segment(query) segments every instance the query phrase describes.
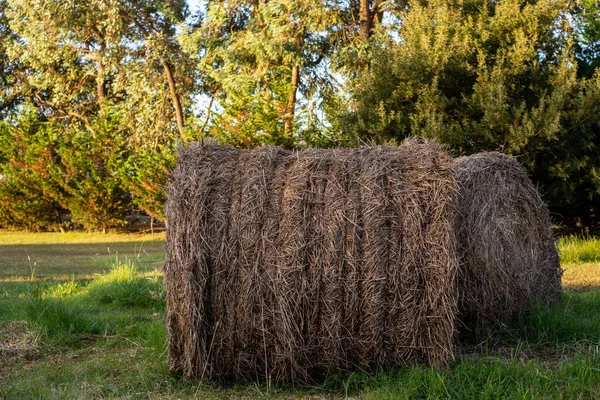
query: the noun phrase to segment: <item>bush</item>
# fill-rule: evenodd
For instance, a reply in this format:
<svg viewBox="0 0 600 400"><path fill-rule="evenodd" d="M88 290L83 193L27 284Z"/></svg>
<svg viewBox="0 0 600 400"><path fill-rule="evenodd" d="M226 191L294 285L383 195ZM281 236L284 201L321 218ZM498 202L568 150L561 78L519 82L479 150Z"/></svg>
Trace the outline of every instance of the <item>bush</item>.
<svg viewBox="0 0 600 400"><path fill-rule="evenodd" d="M23 229L35 231L48 230L56 230L60 228L60 208L57 202L50 197L44 195L37 180L33 177L31 172L36 166L27 162L26 155L32 140L29 133L36 121L35 117L27 113L16 125L6 122L0 122L0 227L15 229Z"/></svg>
<svg viewBox="0 0 600 400"><path fill-rule="evenodd" d="M125 164L121 177L124 186L131 194L133 204L153 218L164 221L164 206L166 199L166 194L164 188L167 182L169 170L173 168L175 164L175 144L169 145L158 145L155 149L132 148L130 156Z"/></svg>

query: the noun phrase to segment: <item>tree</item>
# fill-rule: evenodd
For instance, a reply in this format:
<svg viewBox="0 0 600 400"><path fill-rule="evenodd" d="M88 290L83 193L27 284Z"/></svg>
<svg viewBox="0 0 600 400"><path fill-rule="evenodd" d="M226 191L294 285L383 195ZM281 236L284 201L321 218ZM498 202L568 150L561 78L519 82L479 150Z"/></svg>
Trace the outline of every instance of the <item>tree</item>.
<svg viewBox="0 0 600 400"><path fill-rule="evenodd" d="M191 64L182 51L177 40L176 25L184 22L187 14L186 2L182 0L172 1L139 1L121 1L119 12L128 29L121 34L129 37L132 43L138 41L142 43L134 52L133 57L138 63L145 63L145 73L152 71L156 76L156 67L160 67L168 84L168 92L170 96L180 138L184 138L185 112L182 98L189 94L192 83L189 78L193 76ZM145 82L145 88L153 86L149 82ZM176 71L175 65L179 66Z"/></svg>
<svg viewBox="0 0 600 400"><path fill-rule="evenodd" d="M39 176L39 182L45 193L49 193L63 208L70 210L72 221L83 225L86 229L106 232L108 228L126 226L125 216L129 207L130 195L121 184L121 180L119 174L127 158L126 133L120 131L120 122L118 116L96 119L92 125L86 127L74 125L67 130L60 126L56 127L49 123L42 126L36 134L39 140L39 145L30 149L32 155L43 163Z"/></svg>
<svg viewBox="0 0 600 400"><path fill-rule="evenodd" d="M18 63L7 55L7 49L17 38L16 34L11 30L6 14L7 2L2 0L0 3L0 117L4 118L8 116L13 109L18 105L22 98L16 88L17 77L16 75L19 68Z"/></svg>
<svg viewBox="0 0 600 400"><path fill-rule="evenodd" d="M176 140L186 140L190 133L185 131L185 115L190 112L191 103L190 98L195 91L193 65L182 51L177 39L176 25L184 20L187 14L185 1L145 1L105 0L76 1L66 4L43 0L8 0L5 15L10 28L19 36L6 47L6 53L18 68L21 78L19 84L20 96L30 100L56 133L56 138L75 145L77 137L85 141L81 128L94 140L100 140L97 133L102 130L102 138L110 138L128 149L124 154L134 157L138 151L144 154L159 147L174 149ZM153 174L164 170L166 166L150 169L123 160L123 164L110 166L118 172L123 189L138 193L141 189L135 186L142 180L158 190L166 180L165 173ZM99 185L97 194L91 185L89 196L104 195ZM160 198L161 193L154 193L151 197ZM154 212L156 205L146 211ZM103 146L101 140L94 145ZM143 208L147 202L137 205ZM166 161L163 157L155 161ZM126 178L136 176L136 180Z"/></svg>
<svg viewBox="0 0 600 400"><path fill-rule="evenodd" d="M176 149L170 144L159 145L154 148L139 148L129 156L122 170L121 178L123 183L123 187L127 188L132 197L132 202L151 217L151 221L158 220L164 221L164 206L166 199L166 193L164 189L169 172L175 165L175 159Z"/></svg>
<svg viewBox="0 0 600 400"><path fill-rule="evenodd" d="M578 71L580 76L585 77L592 77L598 67L600 67L600 3L596 0L580 0L574 10L572 18L574 22L574 43L575 53L578 64Z"/></svg>
<svg viewBox="0 0 600 400"><path fill-rule="evenodd" d="M95 121L89 126L73 123L66 130L63 125L43 121L35 114L35 110L29 107L30 111L13 124L5 124L1 133L2 145L3 171L6 177L6 188L0 187L0 192L7 201L13 201L12 212L15 225L19 225L16 218L26 210L15 211L29 204L35 207L34 212L39 226L60 225L60 210L70 210L72 223L83 225L85 229L106 231L110 227L125 226L125 215L129 205L130 196L122 187L118 173L127 155L123 135L118 132L118 117ZM35 225L31 222L22 218L21 226Z"/></svg>
<svg viewBox="0 0 600 400"><path fill-rule="evenodd" d="M251 147L264 143L293 147L299 136L297 121L300 115L310 109L310 102L315 98L318 88L328 79L326 71L321 66L329 47L328 27L336 17L336 10L325 2L306 0L290 0L265 2L242 0L231 2L215 0L208 3L206 14L199 27L187 34L188 50L198 57L200 69L206 74L205 83L218 103L216 108L220 111L211 119L210 133L238 146Z"/></svg>
<svg viewBox="0 0 600 400"><path fill-rule="evenodd" d="M37 231L42 230L55 230L62 229L61 208L59 204L51 198L44 195L37 179L32 176L31 166L26 159L27 150L31 139L30 131L38 121L38 116L28 110L18 121L0 121L0 227L25 229Z"/></svg>
<svg viewBox="0 0 600 400"><path fill-rule="evenodd" d="M409 7L394 9L402 24L385 26L370 38L369 70L349 82L350 98L334 107L330 118L337 121L337 129L346 133L345 142L352 144L373 140L379 142L398 140L411 135L437 139L446 144L458 154L467 154L487 150L499 150L509 154L518 155L547 193L556 211L598 203L594 175L597 166L596 145L599 141L596 119L599 110L590 99L595 97L597 80L578 80L571 42L572 32L568 17L569 3L565 1L480 0L456 3L438 0L423 3L410 3ZM574 112L575 104L585 108ZM564 195L574 189L574 195Z"/></svg>

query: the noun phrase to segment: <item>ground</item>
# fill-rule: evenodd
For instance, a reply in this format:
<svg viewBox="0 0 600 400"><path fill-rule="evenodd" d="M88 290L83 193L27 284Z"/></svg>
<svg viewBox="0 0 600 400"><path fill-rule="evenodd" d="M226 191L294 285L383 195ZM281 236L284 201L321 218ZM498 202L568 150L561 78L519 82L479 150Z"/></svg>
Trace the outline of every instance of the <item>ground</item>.
<svg viewBox="0 0 600 400"><path fill-rule="evenodd" d="M462 346L455 361L442 370L411 366L371 374L364 372L334 377L311 388L296 388L261 382L239 383L226 382L200 383L183 379L166 368L166 330L161 267L164 260L164 235L31 234L0 232L0 399L47 398L306 398L313 399L353 397L370 399L389 398L458 398L502 399L507 398L598 398L600 385L600 240L564 238L560 243L565 292L560 302L549 310L541 308L512 324L504 333L490 337L480 343Z"/></svg>

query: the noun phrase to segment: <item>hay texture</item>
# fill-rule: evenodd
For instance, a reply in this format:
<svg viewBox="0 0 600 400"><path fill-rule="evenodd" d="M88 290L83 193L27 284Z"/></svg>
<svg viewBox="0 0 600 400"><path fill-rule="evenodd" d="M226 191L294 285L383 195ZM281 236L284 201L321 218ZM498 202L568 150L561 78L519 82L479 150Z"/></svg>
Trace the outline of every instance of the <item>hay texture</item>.
<svg viewBox="0 0 600 400"><path fill-rule="evenodd" d="M443 365L453 356L458 298L456 280L458 268L453 229L455 187L450 158L437 144L410 140L398 147L287 152L269 146L249 151L211 145L194 144L180 151L178 162L169 182L166 215L168 221L165 272L167 295L170 368L192 378L270 379L306 383L329 374L348 371L358 366L369 369L409 362Z"/></svg>
<svg viewBox="0 0 600 400"><path fill-rule="evenodd" d="M516 314L527 312L537 301L547 305L559 299L561 292L561 270L548 210L524 168L512 157L496 152L491 152L455 159L452 166L458 187L456 206L455 233L460 263L459 276L459 317L461 321L460 331L477 337L481 328L501 325Z"/></svg>

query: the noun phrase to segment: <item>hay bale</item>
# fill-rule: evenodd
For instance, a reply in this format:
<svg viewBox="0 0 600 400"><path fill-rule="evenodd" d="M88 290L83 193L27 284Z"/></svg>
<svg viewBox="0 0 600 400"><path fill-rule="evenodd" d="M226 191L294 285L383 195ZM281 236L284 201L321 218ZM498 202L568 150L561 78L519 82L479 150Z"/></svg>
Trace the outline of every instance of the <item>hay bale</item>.
<svg viewBox="0 0 600 400"><path fill-rule="evenodd" d="M453 354L457 297L456 278L458 263L454 249L452 222L455 184L450 167L451 160L437 144L409 140L399 147L380 147L351 150L309 150L293 153L270 147L247 151L196 143L181 151L169 183L166 213L168 222L165 271L167 294L170 368L193 378L232 377L238 379L268 378L283 381L306 382L359 366L368 369L408 362L421 362L442 366Z"/></svg>
<svg viewBox="0 0 600 400"><path fill-rule="evenodd" d="M500 325L516 314L526 312L537 302L548 304L557 300L561 293L561 271L548 210L524 168L512 157L496 152L489 152L455 159L452 166L458 187L456 209L455 232L460 262L459 283L459 309L461 324L460 329L465 336L478 335L481 328Z"/></svg>

